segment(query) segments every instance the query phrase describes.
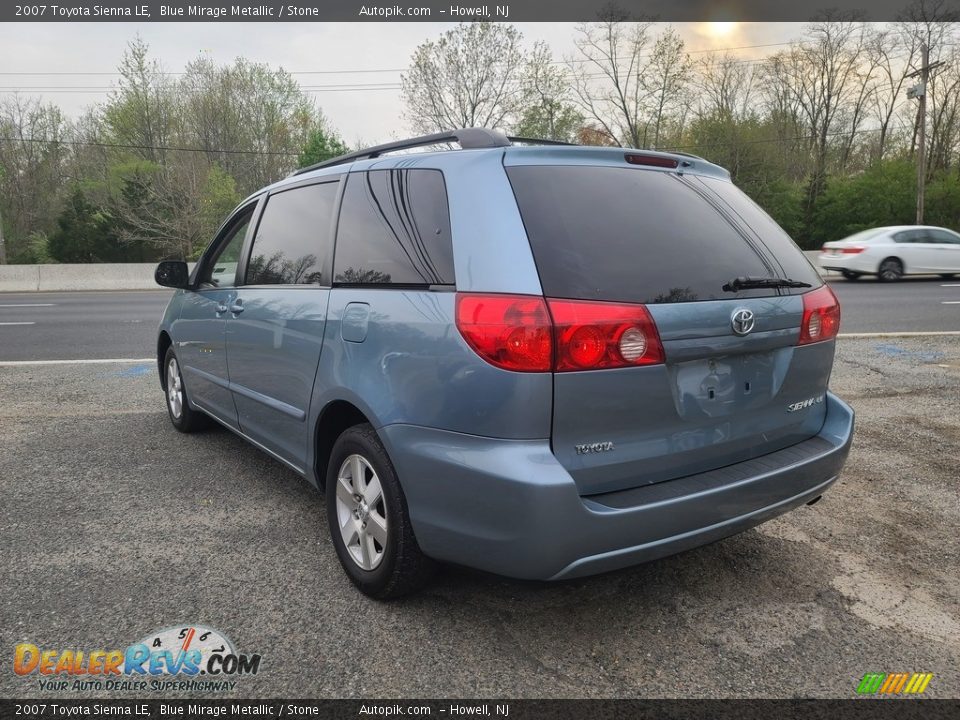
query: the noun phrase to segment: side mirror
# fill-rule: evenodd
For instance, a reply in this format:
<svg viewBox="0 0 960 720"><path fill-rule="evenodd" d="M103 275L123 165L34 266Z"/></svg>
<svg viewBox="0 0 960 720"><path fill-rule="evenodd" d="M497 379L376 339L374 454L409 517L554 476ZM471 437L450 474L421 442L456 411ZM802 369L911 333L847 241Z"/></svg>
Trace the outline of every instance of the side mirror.
<svg viewBox="0 0 960 720"><path fill-rule="evenodd" d="M161 286L181 289L189 287L189 271L187 263L182 261L163 261L158 264L155 273L155 282Z"/></svg>

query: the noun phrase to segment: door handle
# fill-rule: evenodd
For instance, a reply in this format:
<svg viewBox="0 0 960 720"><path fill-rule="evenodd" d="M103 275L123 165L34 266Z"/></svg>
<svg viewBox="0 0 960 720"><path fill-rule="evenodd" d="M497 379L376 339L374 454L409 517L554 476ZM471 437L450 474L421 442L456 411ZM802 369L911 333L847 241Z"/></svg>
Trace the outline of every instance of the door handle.
<svg viewBox="0 0 960 720"><path fill-rule="evenodd" d="M231 313L236 314L243 312L243 307L242 300L238 299L233 302L229 309Z"/></svg>

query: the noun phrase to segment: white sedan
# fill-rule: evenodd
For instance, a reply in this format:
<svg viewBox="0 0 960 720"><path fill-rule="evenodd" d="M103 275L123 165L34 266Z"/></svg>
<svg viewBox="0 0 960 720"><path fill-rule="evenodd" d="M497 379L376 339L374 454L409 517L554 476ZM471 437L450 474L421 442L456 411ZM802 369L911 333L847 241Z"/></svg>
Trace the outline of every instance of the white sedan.
<svg viewBox="0 0 960 720"><path fill-rule="evenodd" d="M866 230L839 241L825 243L818 258L819 263L824 269L839 271L849 280L855 280L864 275L876 275L880 281L896 281L906 275L919 274L936 274L948 278L960 273L960 234L944 228L925 226L892 226Z"/></svg>

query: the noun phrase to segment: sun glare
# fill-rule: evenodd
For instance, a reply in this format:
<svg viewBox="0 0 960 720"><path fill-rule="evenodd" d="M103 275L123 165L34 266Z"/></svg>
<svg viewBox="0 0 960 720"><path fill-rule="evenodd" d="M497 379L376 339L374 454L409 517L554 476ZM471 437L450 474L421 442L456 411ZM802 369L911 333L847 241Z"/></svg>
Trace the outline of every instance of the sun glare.
<svg viewBox="0 0 960 720"><path fill-rule="evenodd" d="M713 37L726 37L736 30L738 23L736 22L709 22L707 25L708 34Z"/></svg>

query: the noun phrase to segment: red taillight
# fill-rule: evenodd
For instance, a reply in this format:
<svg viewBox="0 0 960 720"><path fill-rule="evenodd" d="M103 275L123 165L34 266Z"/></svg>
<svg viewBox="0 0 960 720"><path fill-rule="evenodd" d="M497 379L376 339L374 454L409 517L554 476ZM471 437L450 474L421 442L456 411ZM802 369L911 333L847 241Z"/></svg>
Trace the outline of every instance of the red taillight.
<svg viewBox="0 0 960 720"><path fill-rule="evenodd" d="M867 248L864 247L845 247L841 249L841 254L858 254L862 252Z"/></svg>
<svg viewBox="0 0 960 720"><path fill-rule="evenodd" d="M469 345L483 358L495 366L514 371L530 372L591 370L654 364L664 362L664 353L655 324L644 306L604 302L545 299L536 296L458 294L456 320L458 328Z"/></svg>
<svg viewBox="0 0 960 720"><path fill-rule="evenodd" d="M543 297L512 295L491 295L457 294L456 325L466 341L486 361L496 366L509 370L525 372L546 372L552 369L553 345L550 317Z"/></svg>
<svg viewBox="0 0 960 720"><path fill-rule="evenodd" d="M603 302L548 299L547 303L553 320L556 343L555 371L570 371L600 369L656 364L664 362L664 353L655 324L646 308L642 305Z"/></svg>
<svg viewBox="0 0 960 720"><path fill-rule="evenodd" d="M803 314L798 345L813 343L835 338L839 330L840 320L840 308L836 297L831 289L826 285L803 295Z"/></svg>
<svg viewBox="0 0 960 720"><path fill-rule="evenodd" d="M667 168L677 168L679 164L678 160L672 158L659 156L639 154L627 153L625 157L626 162L630 164L656 167Z"/></svg>

